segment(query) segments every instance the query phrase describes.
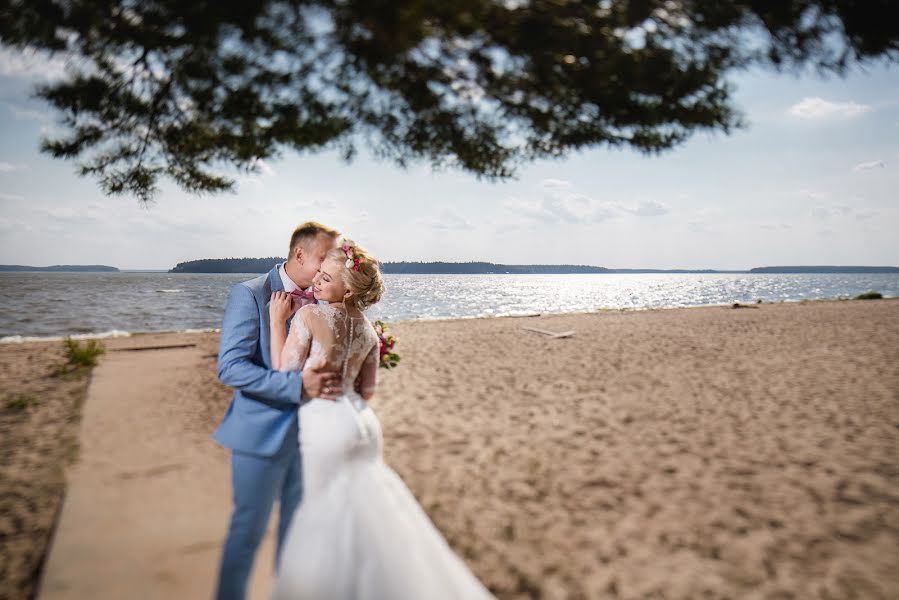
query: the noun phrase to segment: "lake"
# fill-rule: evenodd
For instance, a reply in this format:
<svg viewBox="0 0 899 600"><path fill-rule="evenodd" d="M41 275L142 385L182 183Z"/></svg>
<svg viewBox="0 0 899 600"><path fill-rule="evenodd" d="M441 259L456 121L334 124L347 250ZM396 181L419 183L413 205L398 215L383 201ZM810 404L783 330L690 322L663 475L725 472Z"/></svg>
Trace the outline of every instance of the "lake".
<svg viewBox="0 0 899 600"><path fill-rule="evenodd" d="M887 297L899 297L899 274L590 274L586 275L385 275L386 291L383 301L368 311L369 318L388 321L501 316L540 313L585 312L603 309L647 309L762 301L771 302L852 297L874 289ZM230 286L251 278L253 274L179 274L125 271L116 273L0 273L0 342L13 342L31 338L123 335L130 332L198 330L219 328Z"/></svg>

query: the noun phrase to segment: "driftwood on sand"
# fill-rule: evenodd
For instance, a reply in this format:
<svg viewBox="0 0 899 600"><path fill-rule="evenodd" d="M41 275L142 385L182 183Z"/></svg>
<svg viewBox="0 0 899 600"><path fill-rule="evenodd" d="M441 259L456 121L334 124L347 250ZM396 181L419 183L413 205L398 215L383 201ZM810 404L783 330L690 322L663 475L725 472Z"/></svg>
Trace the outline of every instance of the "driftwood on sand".
<svg viewBox="0 0 899 600"><path fill-rule="evenodd" d="M537 328L527 327L522 327L522 329L533 332L540 333L547 336L551 339L555 339L571 337L575 334L575 330L571 330L562 332L555 332L547 330Z"/></svg>

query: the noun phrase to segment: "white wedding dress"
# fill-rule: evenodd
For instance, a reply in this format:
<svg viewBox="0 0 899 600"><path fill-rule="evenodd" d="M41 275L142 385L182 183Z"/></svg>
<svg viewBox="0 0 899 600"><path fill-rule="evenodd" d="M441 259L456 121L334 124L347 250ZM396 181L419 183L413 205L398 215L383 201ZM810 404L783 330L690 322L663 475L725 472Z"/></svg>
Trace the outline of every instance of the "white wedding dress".
<svg viewBox="0 0 899 600"><path fill-rule="evenodd" d="M362 316L349 317L343 304L304 306L293 318L281 361L287 370L297 370L303 365L323 361L342 374L343 393L337 401L313 399L299 409L301 454L303 462L304 497L294 516L283 547L273 594L275 600L471 600L494 598L450 548L398 475L382 461L382 433L377 416L354 389L358 384L365 394L374 390L379 358L377 337L371 324Z"/></svg>

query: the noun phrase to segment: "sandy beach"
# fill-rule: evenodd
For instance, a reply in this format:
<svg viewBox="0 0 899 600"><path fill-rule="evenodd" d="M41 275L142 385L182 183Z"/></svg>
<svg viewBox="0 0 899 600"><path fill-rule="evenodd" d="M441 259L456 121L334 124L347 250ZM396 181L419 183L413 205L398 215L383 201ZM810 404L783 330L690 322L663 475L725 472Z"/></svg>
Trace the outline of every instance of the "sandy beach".
<svg viewBox="0 0 899 600"><path fill-rule="evenodd" d="M752 308L716 307L404 323L392 325L403 360L399 369L384 373L373 404L385 432L385 460L403 477L432 519L472 569L500 599L686 598L894 598L899 594L899 302L895 300L765 304ZM108 351L89 380L61 380L48 375L61 355L57 342L0 345L2 480L0 484L0 598L27 598L34 590L44 560L40 598L80 597L75 590L89 590L92 598L120 598L123 584L150 598L209 598L229 511L228 454L209 439L227 405L230 392L214 379L217 333L141 335L107 341ZM265 598L270 566L270 539L254 579L254 598ZM522 327L576 332L571 338L551 339ZM15 408L6 400L24 393L36 400Z"/></svg>

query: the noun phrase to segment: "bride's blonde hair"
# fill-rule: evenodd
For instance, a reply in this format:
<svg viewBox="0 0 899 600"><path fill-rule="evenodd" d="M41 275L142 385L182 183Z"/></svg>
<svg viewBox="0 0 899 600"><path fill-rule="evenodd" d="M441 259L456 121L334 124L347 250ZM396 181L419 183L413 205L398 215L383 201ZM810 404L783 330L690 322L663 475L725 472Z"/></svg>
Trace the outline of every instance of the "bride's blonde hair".
<svg viewBox="0 0 899 600"><path fill-rule="evenodd" d="M384 282L377 259L361 246L352 246L349 257L342 247L334 248L328 252L327 258L334 259L343 265L342 274L343 282L353 295L346 301L362 312L379 301L384 293ZM349 260L355 260L354 268L348 267L344 264Z"/></svg>

